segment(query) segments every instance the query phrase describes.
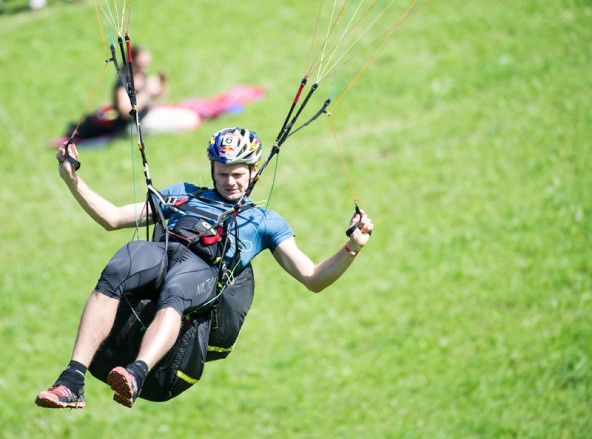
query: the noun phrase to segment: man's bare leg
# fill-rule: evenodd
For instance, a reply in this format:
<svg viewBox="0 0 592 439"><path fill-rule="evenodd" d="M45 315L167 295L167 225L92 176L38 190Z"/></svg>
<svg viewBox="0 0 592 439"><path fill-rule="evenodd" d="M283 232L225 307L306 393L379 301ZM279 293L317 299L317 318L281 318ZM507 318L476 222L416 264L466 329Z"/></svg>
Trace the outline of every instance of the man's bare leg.
<svg viewBox="0 0 592 439"><path fill-rule="evenodd" d="M110 333L115 319L119 303L118 299L109 297L95 290L91 294L87 302L83 311L73 352L71 359L80 363L88 367L100 346Z"/></svg>
<svg viewBox="0 0 592 439"><path fill-rule="evenodd" d="M92 291L83 311L70 363L51 388L38 394L35 402L39 406L47 408L84 408L84 379L86 371L99 347L110 333L116 314L119 303L118 299L111 298L97 291Z"/></svg>

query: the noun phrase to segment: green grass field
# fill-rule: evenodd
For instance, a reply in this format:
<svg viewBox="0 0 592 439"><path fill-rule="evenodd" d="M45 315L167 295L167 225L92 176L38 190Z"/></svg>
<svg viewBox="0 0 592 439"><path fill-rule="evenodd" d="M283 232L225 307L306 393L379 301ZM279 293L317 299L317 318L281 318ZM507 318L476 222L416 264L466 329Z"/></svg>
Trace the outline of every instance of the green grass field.
<svg viewBox="0 0 592 439"><path fill-rule="evenodd" d="M47 148L48 139L62 135L67 122L79 118L105 61L93 3L50 1L46 9L30 14L24 0L5 0L0 19L0 186L3 215L0 258L0 436L4 438L209 437L230 438L589 438L592 430L592 225L592 102L592 0L433 1L402 25L332 115L360 204L373 217L376 229L371 241L342 279L320 295L313 295L280 270L268 253L256 259L256 299L234 353L226 361L207 364L202 381L167 404L139 400L131 411L111 402L111 389L89 376L86 387L87 409L80 411L43 410L33 405L36 393L52 384L69 359L81 310L106 261L132 234L130 230L106 233L80 210L58 176L54 150ZM223 126L242 125L256 130L267 147L277 133L306 66L318 3L312 0L275 2L202 0L193 2L144 0L133 3L132 38L151 47L155 69L167 69L170 81L169 100L212 95L239 83L265 86L267 95L238 115L225 115L188 134L146 138L152 176L158 188L183 180L209 183L209 169L203 153L210 134ZM317 261L344 245L344 232L353 206L329 123L323 117L283 145L270 207L281 212L295 229L300 247ZM102 149L81 149L82 177L108 199L120 204L143 199L145 192L138 151L121 139ZM108 101L114 73L110 66L91 105ZM257 200L268 199L274 172L269 169L252 196Z"/></svg>

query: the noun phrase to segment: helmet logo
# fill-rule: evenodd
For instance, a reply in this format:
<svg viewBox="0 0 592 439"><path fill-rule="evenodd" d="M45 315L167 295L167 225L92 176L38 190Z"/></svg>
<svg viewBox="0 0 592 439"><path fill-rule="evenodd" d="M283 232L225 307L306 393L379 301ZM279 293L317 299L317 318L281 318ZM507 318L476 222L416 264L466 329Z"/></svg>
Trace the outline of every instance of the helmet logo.
<svg viewBox="0 0 592 439"><path fill-rule="evenodd" d="M220 146L219 151L220 156L229 159L233 159L236 155L236 149L235 145L238 139L237 136L225 136L222 141Z"/></svg>

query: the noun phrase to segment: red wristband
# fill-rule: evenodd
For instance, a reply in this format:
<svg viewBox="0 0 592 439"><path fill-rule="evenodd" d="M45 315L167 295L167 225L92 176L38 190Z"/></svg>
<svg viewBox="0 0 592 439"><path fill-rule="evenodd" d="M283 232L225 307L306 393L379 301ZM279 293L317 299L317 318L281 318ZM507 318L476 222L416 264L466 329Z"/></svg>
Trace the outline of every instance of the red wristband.
<svg viewBox="0 0 592 439"><path fill-rule="evenodd" d="M359 251L355 251L350 249L347 245L347 244L343 247L346 252L348 252L351 256L355 256L354 257L358 255Z"/></svg>

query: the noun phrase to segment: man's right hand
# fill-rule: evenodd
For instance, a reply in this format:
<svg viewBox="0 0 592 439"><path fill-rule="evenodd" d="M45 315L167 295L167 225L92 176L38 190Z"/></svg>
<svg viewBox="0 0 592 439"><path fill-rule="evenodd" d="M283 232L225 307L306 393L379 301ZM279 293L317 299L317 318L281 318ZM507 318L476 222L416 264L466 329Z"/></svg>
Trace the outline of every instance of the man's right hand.
<svg viewBox="0 0 592 439"><path fill-rule="evenodd" d="M66 142L63 146L59 148L56 154L56 158L59 163L59 171L60 177L66 181L71 181L76 178L75 173L75 169L72 163L68 160L68 156L66 153L66 148L68 148L68 153L71 158L78 160L78 155L75 144Z"/></svg>

